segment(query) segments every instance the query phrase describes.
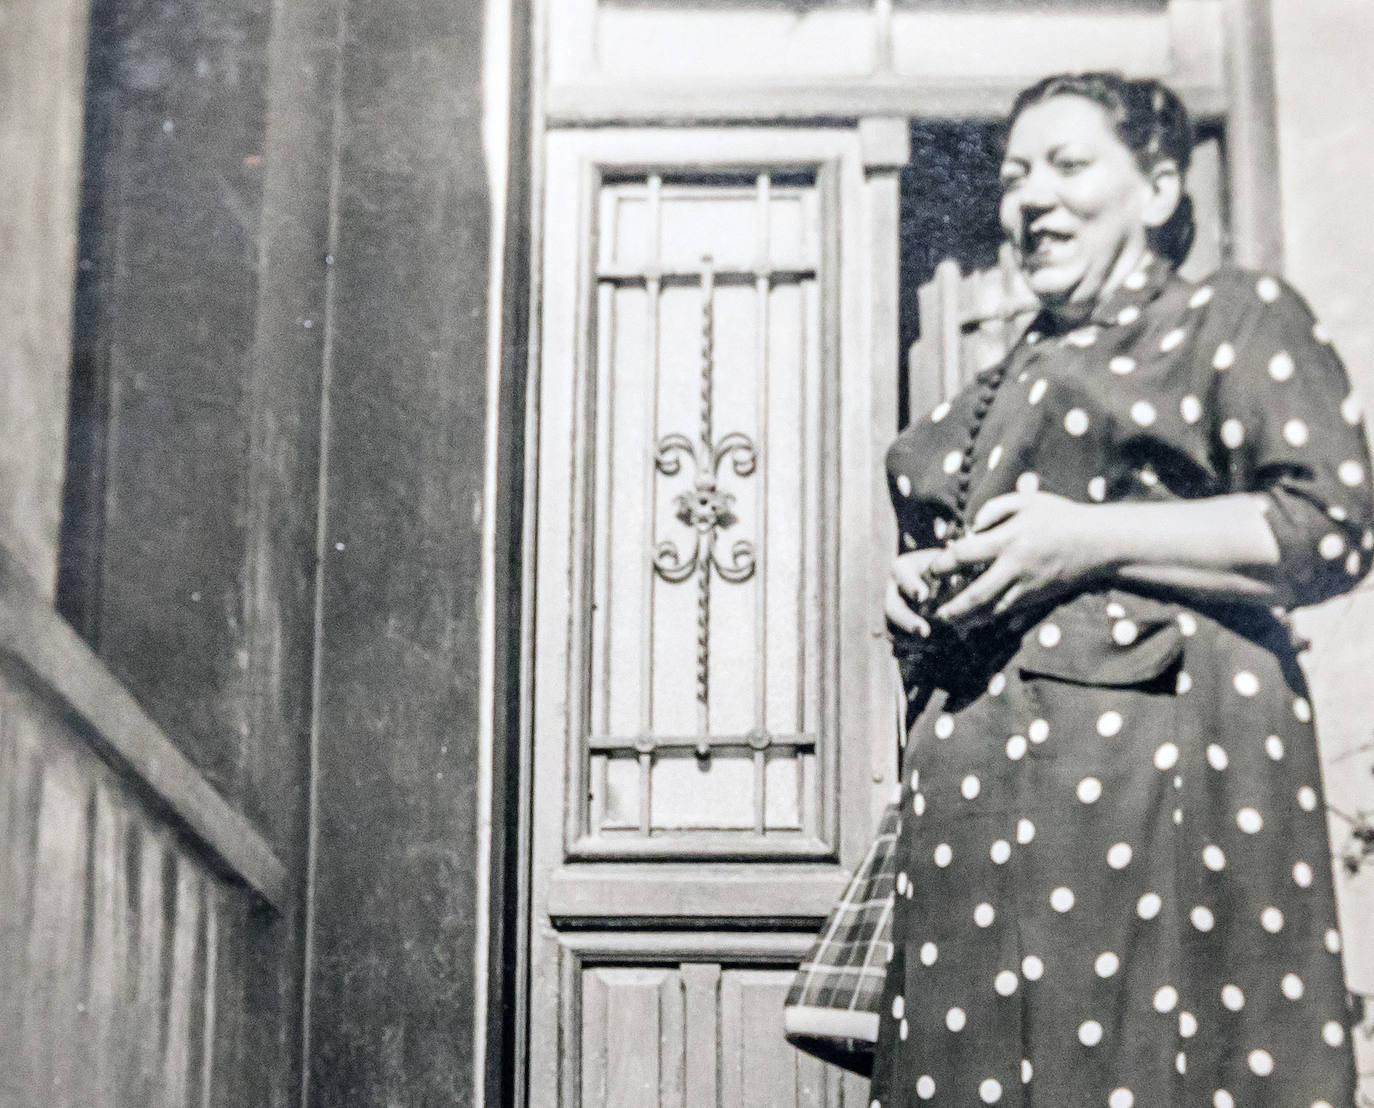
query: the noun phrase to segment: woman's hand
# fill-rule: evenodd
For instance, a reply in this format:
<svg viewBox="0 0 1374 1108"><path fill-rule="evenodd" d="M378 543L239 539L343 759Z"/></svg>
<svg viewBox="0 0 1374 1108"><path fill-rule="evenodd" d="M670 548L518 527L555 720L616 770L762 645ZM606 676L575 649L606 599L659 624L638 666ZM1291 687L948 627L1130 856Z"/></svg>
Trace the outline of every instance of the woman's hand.
<svg viewBox="0 0 1374 1108"><path fill-rule="evenodd" d="M900 555L894 560L885 593L884 610L889 625L905 633L925 637L931 633L930 625L913 609L929 598L932 590L931 567L936 558L944 555L944 548L935 547Z"/></svg>
<svg viewBox="0 0 1374 1108"><path fill-rule="evenodd" d="M1021 603L1043 599L1079 587L1108 567L1102 561L1102 536L1094 518L1099 506L1077 502L1046 492L1015 492L991 499L976 514L970 533L939 550L925 569L933 575L944 576L976 566L985 566L981 574L937 611L938 618L953 623L976 623L1004 613Z"/></svg>

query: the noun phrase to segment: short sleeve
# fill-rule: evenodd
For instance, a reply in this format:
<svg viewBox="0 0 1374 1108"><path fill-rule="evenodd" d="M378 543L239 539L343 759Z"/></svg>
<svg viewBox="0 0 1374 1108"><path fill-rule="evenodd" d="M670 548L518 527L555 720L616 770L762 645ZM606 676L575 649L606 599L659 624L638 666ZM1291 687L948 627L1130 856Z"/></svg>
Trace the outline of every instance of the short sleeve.
<svg viewBox="0 0 1374 1108"><path fill-rule="evenodd" d="M1345 368L1303 299L1276 277L1247 279L1234 337L1219 343L1212 358L1215 383L1212 432L1214 453L1229 478L1230 491L1263 493L1267 500L1266 515L1279 549L1278 583L1287 589L1293 607L1316 603L1348 590L1369 571L1374 540L1374 496L1370 482L1370 460L1359 401L1351 389Z"/></svg>

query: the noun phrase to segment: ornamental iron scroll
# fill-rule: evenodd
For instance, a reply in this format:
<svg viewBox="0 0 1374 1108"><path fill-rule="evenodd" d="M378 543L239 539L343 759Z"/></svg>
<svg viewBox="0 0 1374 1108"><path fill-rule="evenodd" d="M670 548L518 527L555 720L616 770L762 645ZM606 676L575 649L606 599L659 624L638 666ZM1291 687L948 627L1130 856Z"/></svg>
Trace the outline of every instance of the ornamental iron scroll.
<svg viewBox="0 0 1374 1108"><path fill-rule="evenodd" d="M712 257L702 258L700 356L699 437L696 443L681 433L671 433L657 440L653 461L657 472L670 477L681 472L684 458L693 462L693 486L675 497L676 518L695 531L695 544L685 556L672 540L661 540L655 546L652 563L657 574L669 583L682 583L695 575L697 582L696 701L701 735L709 735L710 657L710 591L712 571L728 583L742 583L754 576L758 560L753 542L740 538L731 545L728 560L721 560L718 547L721 534L739 521L734 509L735 497L719 485L727 461L737 477L752 476L758 465L758 449L749 437L737 431L713 441L714 299L715 276Z"/></svg>

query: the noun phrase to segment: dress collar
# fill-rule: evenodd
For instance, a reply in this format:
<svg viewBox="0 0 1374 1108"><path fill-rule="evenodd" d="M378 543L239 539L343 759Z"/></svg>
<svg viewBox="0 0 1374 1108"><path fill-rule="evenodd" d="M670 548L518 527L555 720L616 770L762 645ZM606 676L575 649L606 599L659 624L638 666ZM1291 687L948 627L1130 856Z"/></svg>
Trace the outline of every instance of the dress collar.
<svg viewBox="0 0 1374 1108"><path fill-rule="evenodd" d="M1045 335L1059 335L1076 332L1091 326L1105 327L1131 324L1140 318L1146 306L1158 297L1173 276L1173 266L1152 253L1148 253L1137 268L1128 275L1111 295L1094 306L1087 318L1077 325L1071 325L1047 309L1042 309L1031 326L1032 331Z"/></svg>

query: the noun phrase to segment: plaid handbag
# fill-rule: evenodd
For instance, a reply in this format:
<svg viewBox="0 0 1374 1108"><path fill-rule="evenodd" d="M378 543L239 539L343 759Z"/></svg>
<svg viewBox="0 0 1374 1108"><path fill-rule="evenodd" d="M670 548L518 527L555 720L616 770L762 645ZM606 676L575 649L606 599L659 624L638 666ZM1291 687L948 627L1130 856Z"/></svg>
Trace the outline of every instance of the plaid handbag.
<svg viewBox="0 0 1374 1108"><path fill-rule="evenodd" d="M880 1022L879 1006L892 953L891 932L895 871L895 847L899 816L895 802L885 808L876 837L805 959L801 962L784 1005L784 1029L787 1039L797 1048L857 1073L869 1075Z"/></svg>

